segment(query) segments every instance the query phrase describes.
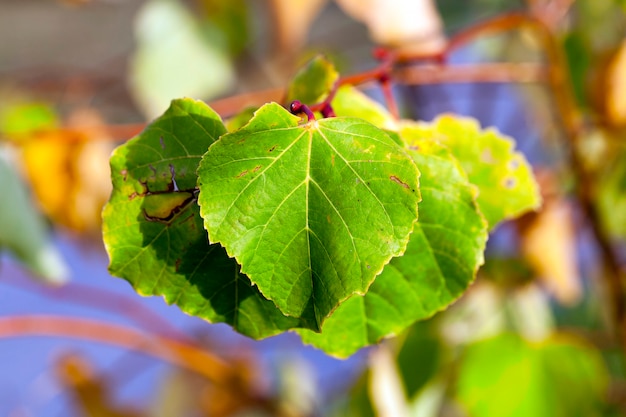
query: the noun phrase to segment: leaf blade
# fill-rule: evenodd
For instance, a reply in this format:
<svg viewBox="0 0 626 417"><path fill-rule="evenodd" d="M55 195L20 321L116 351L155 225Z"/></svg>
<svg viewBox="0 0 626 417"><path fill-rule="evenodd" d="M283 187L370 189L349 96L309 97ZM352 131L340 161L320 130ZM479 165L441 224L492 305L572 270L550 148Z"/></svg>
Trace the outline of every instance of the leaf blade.
<svg viewBox="0 0 626 417"><path fill-rule="evenodd" d="M235 261L228 257L221 246L209 243L196 199L196 168L204 152L225 130L220 117L204 103L190 99L174 100L166 113L152 123L138 136L116 149L111 159L113 193L103 212L103 230L105 245L110 258L110 273L125 278L141 295L162 295L168 304L176 304L185 312L211 321L228 323L241 333L254 338L263 338L280 332L298 324L297 320L286 318L252 286Z"/></svg>
<svg viewBox="0 0 626 417"><path fill-rule="evenodd" d="M420 204L420 218L415 227L404 255L392 259L364 296L351 298L341 305L326 322L320 335L303 329L297 330L304 342L315 346L334 356L347 357L362 347L379 342L382 338L398 334L416 321L427 318L444 308L461 294L473 280L477 270L483 262L483 253L487 237L487 226L475 203L476 190L470 183L459 165L446 149L431 140L423 140L413 144L416 149L409 151L421 171L420 186L423 200Z"/></svg>
<svg viewBox="0 0 626 417"><path fill-rule="evenodd" d="M209 149L198 169L201 212L211 240L223 244L265 296L274 301L284 314L303 318L314 331L338 305L355 293L364 293L385 264L393 257L403 253L417 215L418 188L416 167L401 148L381 130L362 120L337 118L299 125L299 119L275 103L261 108L250 122L238 131L224 136ZM369 224L376 233L370 234L366 228Z"/></svg>

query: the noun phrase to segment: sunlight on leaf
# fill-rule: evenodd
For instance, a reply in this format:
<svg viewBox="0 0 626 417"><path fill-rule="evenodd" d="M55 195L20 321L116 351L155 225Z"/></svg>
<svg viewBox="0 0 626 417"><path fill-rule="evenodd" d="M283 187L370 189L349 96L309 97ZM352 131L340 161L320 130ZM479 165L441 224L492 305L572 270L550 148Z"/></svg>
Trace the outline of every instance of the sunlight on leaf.
<svg viewBox="0 0 626 417"><path fill-rule="evenodd" d="M430 123L405 121L401 127L401 135L405 138L433 138L448 148L464 169L471 183L477 186L479 190L477 201L480 209L492 229L501 221L514 218L527 211L538 209L541 203L538 186L533 176L531 167L521 153L514 151L514 141L493 129L481 130L479 125L474 119L444 114Z"/></svg>

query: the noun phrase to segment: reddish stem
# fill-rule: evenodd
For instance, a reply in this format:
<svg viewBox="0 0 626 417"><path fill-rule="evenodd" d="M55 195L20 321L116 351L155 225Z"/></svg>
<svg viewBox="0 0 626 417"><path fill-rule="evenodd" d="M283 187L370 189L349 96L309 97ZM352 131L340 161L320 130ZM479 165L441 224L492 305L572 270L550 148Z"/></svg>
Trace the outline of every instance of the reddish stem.
<svg viewBox="0 0 626 417"><path fill-rule="evenodd" d="M302 114L303 113L307 115L308 121L312 121L315 120L315 116L313 112L309 107L298 100L294 100L290 105L289 108L290 112L296 115L298 114Z"/></svg>

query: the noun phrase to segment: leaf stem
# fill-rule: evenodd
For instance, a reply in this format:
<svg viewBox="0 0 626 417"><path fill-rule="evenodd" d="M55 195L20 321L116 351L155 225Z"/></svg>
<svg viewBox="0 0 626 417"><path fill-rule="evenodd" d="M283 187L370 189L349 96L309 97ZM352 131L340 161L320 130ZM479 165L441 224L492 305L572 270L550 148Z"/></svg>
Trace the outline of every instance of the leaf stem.
<svg viewBox="0 0 626 417"><path fill-rule="evenodd" d="M313 112L309 107L298 100L294 100L290 105L289 108L290 112L295 115L305 113L309 121L311 121L315 120L315 116Z"/></svg>

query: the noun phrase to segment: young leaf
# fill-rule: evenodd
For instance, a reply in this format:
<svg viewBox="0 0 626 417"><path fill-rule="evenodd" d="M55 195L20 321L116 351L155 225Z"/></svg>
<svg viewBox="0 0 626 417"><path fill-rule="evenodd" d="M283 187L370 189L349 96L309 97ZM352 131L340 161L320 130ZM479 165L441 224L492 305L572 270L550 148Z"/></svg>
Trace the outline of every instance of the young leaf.
<svg viewBox="0 0 626 417"><path fill-rule="evenodd" d="M287 315L305 318L314 331L338 305L353 294L364 294L390 258L403 254L416 219L419 197L417 168L408 155L383 131L360 119L332 118L299 125L300 119L273 102L259 109L249 124L215 142L204 156L198 170L201 214L211 242L220 242L230 255L235 257L255 285Z"/></svg>
<svg viewBox="0 0 626 417"><path fill-rule="evenodd" d="M305 330L298 330L305 342L313 345L335 356L346 357L363 347L377 342L387 336L396 335L416 321L427 318L448 305L460 295L474 279L477 269L483 262L483 253L487 238L487 226L475 203L476 189L470 183L459 165L445 148L431 140L411 141L409 152L420 170L420 188L423 199L419 206L420 216L411 237L406 251L402 257L393 258L363 297L353 297L341 305L325 323L321 335Z"/></svg>
<svg viewBox="0 0 626 417"><path fill-rule="evenodd" d="M241 333L257 339L272 335L298 324L296 319L284 317L272 303L262 297L246 276L240 273L237 263L227 256L223 248L216 244L209 244L196 201L196 170L203 152L226 130L219 117L204 103L188 99L173 101L166 113L152 123L138 136L116 149L111 159L112 180L114 188L109 202L103 211L103 229L105 245L110 257L110 272L129 281L140 295L162 295L168 303L176 304L184 311L211 321L228 323Z"/></svg>
<svg viewBox="0 0 626 417"><path fill-rule="evenodd" d="M298 100L306 104L311 105L322 101L326 98L333 87L339 76L332 63L323 56L318 55L301 68L295 76L289 87L287 95L287 104L294 100Z"/></svg>
<svg viewBox="0 0 626 417"><path fill-rule="evenodd" d="M397 121L387 110L384 106L370 98L353 86L344 85L338 89L332 102L332 106L337 116L358 117L384 129L393 130L397 129Z"/></svg>
<svg viewBox="0 0 626 417"><path fill-rule="evenodd" d="M538 186L533 176L531 167L521 153L514 151L514 141L492 129L482 130L476 121L470 118L463 118L450 115L444 115L429 123L405 121L400 130L402 138L409 141L422 138L432 138L449 148L454 157L460 162L471 183L477 186L479 190L477 202L481 211L492 229L501 221L513 218L529 210L537 209L541 203Z"/></svg>

